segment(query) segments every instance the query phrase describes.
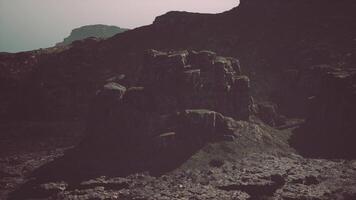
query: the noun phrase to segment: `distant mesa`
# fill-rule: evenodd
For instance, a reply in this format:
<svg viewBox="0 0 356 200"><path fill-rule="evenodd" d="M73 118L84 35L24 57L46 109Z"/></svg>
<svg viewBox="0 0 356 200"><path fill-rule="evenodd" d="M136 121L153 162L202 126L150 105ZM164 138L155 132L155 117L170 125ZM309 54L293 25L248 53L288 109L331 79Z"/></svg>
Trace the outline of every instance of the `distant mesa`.
<svg viewBox="0 0 356 200"><path fill-rule="evenodd" d="M57 43L56 46L61 46L68 45L75 41L80 40L81 40L92 37L103 39L109 38L119 33L122 33L128 30L130 30L129 29L117 27L118 26L112 26L106 25L99 24L95 25L88 25L77 28L72 30L70 35L63 40L63 42Z"/></svg>

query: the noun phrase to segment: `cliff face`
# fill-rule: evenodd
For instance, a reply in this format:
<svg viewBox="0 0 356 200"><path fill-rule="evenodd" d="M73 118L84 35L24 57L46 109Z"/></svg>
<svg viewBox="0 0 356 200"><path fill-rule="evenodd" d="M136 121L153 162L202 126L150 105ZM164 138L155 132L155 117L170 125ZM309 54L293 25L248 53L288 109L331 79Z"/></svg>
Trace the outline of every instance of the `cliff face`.
<svg viewBox="0 0 356 200"><path fill-rule="evenodd" d="M341 69L325 68L321 70L317 68L312 71L317 71L320 78L316 80L314 86L315 90L315 96L310 97L309 100L307 119L305 124L297 131L292 141L296 148L300 149L305 155L322 157L343 157L354 158L356 153L356 149L353 142L356 138L355 134L356 126L356 122L355 118L356 112L356 71L353 69Z"/></svg>
<svg viewBox="0 0 356 200"><path fill-rule="evenodd" d="M243 0L238 7L221 14L201 14L181 12L171 12L157 18L153 24L120 34L104 41L97 41L89 40L78 42L72 47L60 51L39 53L36 57L40 62L29 65L26 76L18 77L15 81L17 86L8 93L20 90L41 92L41 98L52 99L55 105L67 105L62 110L63 114L54 116L68 116L64 110L71 110L76 105L87 105L87 99L108 79L125 74L127 85L135 84L138 70L143 64L143 52L147 49L169 50L190 49L209 49L219 54L238 58L244 66L244 71L251 79L252 95L258 100L267 100L276 91L285 85L284 78L284 71L292 69L297 71L318 64L326 64L343 68L355 67L355 43L354 36L356 32L354 26L355 18L355 2L351 0L329 1L315 0L311 1L301 0L293 0L289 1L277 0L264 1L260 0ZM9 70L17 61L18 55L11 55L9 60L0 58L1 68L6 72L1 75L2 80L12 79L16 72ZM21 106L15 105L16 109L27 104L25 99ZM286 109L294 106L286 101ZM6 101L12 102L12 98L2 97ZM27 66L26 62L20 66Z"/></svg>
<svg viewBox="0 0 356 200"><path fill-rule="evenodd" d="M118 27L99 24L95 25L89 25L80 27L73 30L71 32L69 36L65 38L63 42L56 44L56 46L59 46L68 45L75 41L80 40L82 40L90 37L94 37L102 39L105 39L113 36L119 33L121 33L127 31L128 29Z"/></svg>

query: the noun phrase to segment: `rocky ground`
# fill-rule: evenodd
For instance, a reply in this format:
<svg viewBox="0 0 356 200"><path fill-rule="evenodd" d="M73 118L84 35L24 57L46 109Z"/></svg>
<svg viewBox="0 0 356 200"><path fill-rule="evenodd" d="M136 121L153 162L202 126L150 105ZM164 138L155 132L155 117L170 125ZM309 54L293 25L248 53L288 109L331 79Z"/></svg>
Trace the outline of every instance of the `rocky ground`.
<svg viewBox="0 0 356 200"><path fill-rule="evenodd" d="M71 144L56 147L47 142L47 146L39 148L35 146L29 141L25 142L34 151L18 152L11 151L5 152L2 145L1 168L1 199L141 199L297 199L356 199L356 161L346 160L307 159L293 153L285 142L293 129L275 130L260 123L245 123L247 130L241 131L239 137L233 141L220 142L207 144L174 170L159 175L149 171L138 171L129 175L121 176L94 170L88 163L81 163L81 159L69 150ZM40 140L49 139L47 135ZM71 162L60 162L64 160L71 160ZM94 172L88 175L86 171Z"/></svg>

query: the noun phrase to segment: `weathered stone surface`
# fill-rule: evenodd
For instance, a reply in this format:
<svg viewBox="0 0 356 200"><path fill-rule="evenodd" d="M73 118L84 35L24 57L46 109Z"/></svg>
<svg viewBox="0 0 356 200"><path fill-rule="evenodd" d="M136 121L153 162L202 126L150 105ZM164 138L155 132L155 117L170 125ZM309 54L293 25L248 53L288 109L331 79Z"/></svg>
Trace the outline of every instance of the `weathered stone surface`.
<svg viewBox="0 0 356 200"><path fill-rule="evenodd" d="M111 159L118 159L118 163L114 164L111 168L118 168L127 173L131 171L146 169L156 173L161 173L179 164L208 143L220 141L228 141L233 142L238 135L238 130L243 127L235 119L248 120L253 102L249 92L250 83L248 77L240 75L235 69L239 70L239 65L237 59L220 57L214 53L206 51L198 52L181 51L177 52L161 52L154 50L150 50L144 55L146 64L139 75L137 87L131 87L127 89L123 86L116 83L108 83L98 92L88 117L86 136L75 151L80 154L91 152L98 160L95 165L99 165L100 161L105 162ZM92 163L89 158L88 163Z"/></svg>
<svg viewBox="0 0 356 200"><path fill-rule="evenodd" d="M306 123L297 133L293 141L294 143L300 150L308 155L316 156L335 157L348 157L354 158L356 155L356 150L353 142L356 138L355 132L356 126L355 116L356 110L356 70L340 69L334 69L325 71L319 75L321 78L319 90L315 95L309 98L309 111L307 117Z"/></svg>
<svg viewBox="0 0 356 200"><path fill-rule="evenodd" d="M83 140L81 147L89 148L94 146L103 152L115 149L119 152L142 148L149 152L165 147L169 144L173 146L181 146L188 142L192 148L196 148L205 143L218 140L227 140L232 141L235 137L235 130L239 128L233 119L249 119L253 102L249 92L250 83L248 77L240 75L240 67L237 59L218 56L213 52L207 51L196 52L194 51L162 52L154 50L148 50L144 56L146 64L139 75L138 87L131 87L127 89L122 85L115 83L108 83L97 93L88 116L87 129L87 137Z"/></svg>
<svg viewBox="0 0 356 200"><path fill-rule="evenodd" d="M189 55L188 60L192 65L196 65L201 66L204 68L202 69L207 69L213 65L214 63L214 59L216 58L216 54L215 52L207 51L202 51L198 52L194 51L191 51Z"/></svg>
<svg viewBox="0 0 356 200"><path fill-rule="evenodd" d="M198 52L194 51L167 52L159 52L155 50L149 50L146 55L146 64L142 71L141 82L147 89L157 96L158 106L164 111L186 109L206 109L213 110L234 118L246 120L249 116L251 107L253 103L250 96L250 86L248 77L242 76L238 60L231 58L225 58L217 55L213 52L207 51L202 51Z"/></svg>
<svg viewBox="0 0 356 200"><path fill-rule="evenodd" d="M286 117L283 116L279 114L277 109L277 105L274 104L270 102L264 102L256 104L255 108L256 116L260 118L263 122L271 126L276 127L280 126L285 125L286 121Z"/></svg>
<svg viewBox="0 0 356 200"><path fill-rule="evenodd" d="M308 112L309 98L318 94L321 89L322 85L323 77L325 74L334 72L340 69L338 69L329 65L316 65L304 69L298 70L285 70L283 73L283 80L279 90L273 95L272 100L279 105L278 106L282 113L292 117L298 117L305 118Z"/></svg>
<svg viewBox="0 0 356 200"><path fill-rule="evenodd" d="M208 138L212 138L212 139L221 137L225 135L233 134L229 132L229 128L226 122L226 118L221 114L213 111L203 110L186 110L178 114L177 125L177 130L178 136L183 135L183 137L193 138L195 137Z"/></svg>

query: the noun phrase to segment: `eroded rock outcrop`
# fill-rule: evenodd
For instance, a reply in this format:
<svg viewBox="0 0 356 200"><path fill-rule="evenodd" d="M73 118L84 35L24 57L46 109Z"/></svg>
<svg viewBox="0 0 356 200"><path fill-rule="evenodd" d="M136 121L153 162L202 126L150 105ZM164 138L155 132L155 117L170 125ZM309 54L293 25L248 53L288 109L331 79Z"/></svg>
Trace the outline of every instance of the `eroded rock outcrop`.
<svg viewBox="0 0 356 200"><path fill-rule="evenodd" d="M345 69L325 68L319 75L320 79L319 86L315 96L310 96L309 101L308 112L306 124L299 131L295 137L293 142L305 153L314 156L339 157L356 157L356 150L354 145L356 124L355 118L356 108L356 71L352 69Z"/></svg>
<svg viewBox="0 0 356 200"><path fill-rule="evenodd" d="M239 62L237 59L218 56L213 52L207 51L185 51L168 53L151 50L146 55L146 60L144 69L142 70L141 83L156 96L157 101L157 105L161 111L168 111L184 109L207 109L216 111L236 119L241 119L245 120L249 118L253 101L250 95L250 87L249 78L242 75Z"/></svg>
<svg viewBox="0 0 356 200"><path fill-rule="evenodd" d="M249 92L249 78L242 75L238 59L217 56L214 52L204 51L198 52L194 51L164 52L149 50L145 56L145 64L141 70L138 80L137 87L126 87L114 82L106 84L97 94L92 104L87 121L86 137L77 149L81 149L85 152L95 149L97 154L101 152L106 156L110 152L115 152L115 156L121 158L123 163L130 163L136 167L155 167L158 162L161 168L165 164L158 160L179 160L184 159L207 143L215 141L233 141L238 135L238 129L243 126L238 120L248 120L250 115L253 102Z"/></svg>
<svg viewBox="0 0 356 200"><path fill-rule="evenodd" d="M296 117L304 118L307 116L308 110L309 98L318 95L320 90L322 86L323 78L325 74L340 71L340 69L334 67L329 65L324 64L322 65L316 65L299 70L294 69L290 69L284 70L283 75L283 84L272 96L272 100L277 104L278 104L281 111L288 116L292 116Z"/></svg>
<svg viewBox="0 0 356 200"><path fill-rule="evenodd" d="M278 127L284 125L285 125L287 120L285 116L281 115L278 111L278 108L276 104L269 102L262 102L255 105L254 110L256 116L265 123L273 127Z"/></svg>

